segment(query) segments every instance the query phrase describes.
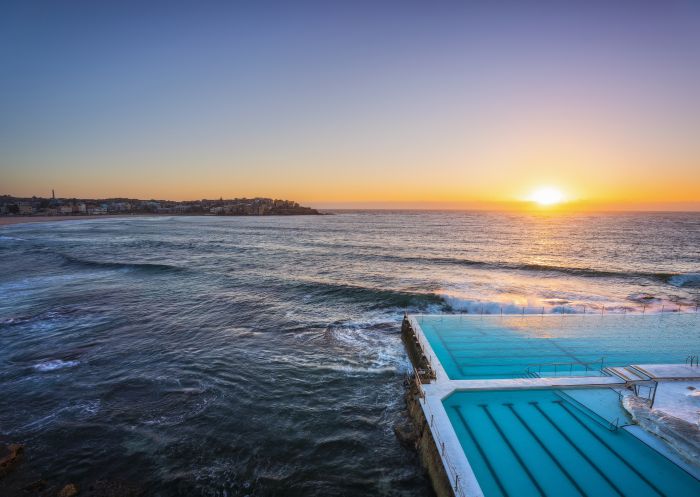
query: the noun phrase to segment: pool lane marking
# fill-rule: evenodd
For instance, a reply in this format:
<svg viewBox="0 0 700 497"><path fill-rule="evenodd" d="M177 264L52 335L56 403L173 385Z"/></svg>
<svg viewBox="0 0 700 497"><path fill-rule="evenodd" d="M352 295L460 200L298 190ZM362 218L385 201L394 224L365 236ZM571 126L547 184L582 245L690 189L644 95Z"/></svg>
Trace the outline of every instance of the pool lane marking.
<svg viewBox="0 0 700 497"><path fill-rule="evenodd" d="M532 429L514 408L514 404L510 403L504 403L503 405L509 408L512 413L519 421L538 444L545 452L580 494L583 497L588 497L585 491L581 488L577 482L563 466L561 463L553 454L549 449L535 433Z"/></svg>
<svg viewBox="0 0 700 497"><path fill-rule="evenodd" d="M435 333L450 357L454 365L456 366L460 373L461 376L465 374L463 370L462 366L456 359L442 336L441 332L438 329L432 328Z"/></svg>
<svg viewBox="0 0 700 497"><path fill-rule="evenodd" d="M549 423L576 451L579 455L587 461L610 486L616 493L622 497L626 497L624 494L601 469L574 443L571 439L542 409L536 401L529 402L529 404L534 406L538 411Z"/></svg>
<svg viewBox="0 0 700 497"><path fill-rule="evenodd" d="M576 356L559 344L558 344L554 338L549 338L551 344L562 352L567 356L574 360L574 362L576 362L582 365L587 365L583 362Z"/></svg>
<svg viewBox="0 0 700 497"><path fill-rule="evenodd" d="M503 496L511 497L504 487L500 479L496 473L492 465L468 424L458 405L452 407L455 411L472 442L476 447L479 454L486 465L493 479L496 483Z"/></svg>
<svg viewBox="0 0 700 497"><path fill-rule="evenodd" d="M559 402L553 402L561 407L596 439L627 466L632 471L658 494L664 497L668 497L664 493L649 480L637 469L630 463L616 450L607 443L570 410L563 401Z"/></svg>
<svg viewBox="0 0 700 497"><path fill-rule="evenodd" d="M487 404L478 404L484 411L491 422L502 439L507 445L530 480L541 496L546 497L546 495L536 479L531 472L508 438L506 437L501 428L489 410Z"/></svg>

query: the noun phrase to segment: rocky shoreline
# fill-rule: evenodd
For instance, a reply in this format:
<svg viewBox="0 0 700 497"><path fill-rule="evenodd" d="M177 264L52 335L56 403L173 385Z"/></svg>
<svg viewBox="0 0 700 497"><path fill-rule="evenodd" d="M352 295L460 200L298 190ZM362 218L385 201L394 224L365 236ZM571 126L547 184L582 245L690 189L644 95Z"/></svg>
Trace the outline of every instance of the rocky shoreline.
<svg viewBox="0 0 700 497"><path fill-rule="evenodd" d="M99 480L81 483L52 481L42 478L33 480L29 477L31 468L24 467L29 463L25 459L25 444L9 444L0 446L0 495L8 497L22 496L27 497L145 497L145 492L139 486L131 482L115 480Z"/></svg>

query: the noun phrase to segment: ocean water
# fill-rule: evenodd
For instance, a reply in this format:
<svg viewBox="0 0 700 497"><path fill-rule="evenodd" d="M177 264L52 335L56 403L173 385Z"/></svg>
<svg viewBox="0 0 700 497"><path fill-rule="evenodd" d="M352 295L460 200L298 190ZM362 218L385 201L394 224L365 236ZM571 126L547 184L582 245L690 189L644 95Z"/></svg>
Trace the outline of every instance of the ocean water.
<svg viewBox="0 0 700 497"><path fill-rule="evenodd" d="M396 442L392 426L403 419L403 379L410 367L398 335L402 312L584 312L625 312L694 311L700 299L700 214L535 215L451 212L357 212L318 217L135 217L9 226L0 230L0 442L26 443L26 459L12 477L0 482L0 494L10 494L39 477L52 482L88 484L99 479L130 481L156 496L311 495L427 495L430 487L414 455Z"/></svg>

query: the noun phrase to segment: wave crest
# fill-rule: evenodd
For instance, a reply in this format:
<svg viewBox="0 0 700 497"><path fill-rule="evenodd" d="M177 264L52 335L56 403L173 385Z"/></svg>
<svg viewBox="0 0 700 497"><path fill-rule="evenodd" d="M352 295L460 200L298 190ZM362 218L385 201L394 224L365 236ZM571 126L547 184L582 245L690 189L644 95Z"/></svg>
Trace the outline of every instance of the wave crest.
<svg viewBox="0 0 700 497"><path fill-rule="evenodd" d="M122 269L127 270L133 270L157 272L168 271L180 271L184 269L177 266L167 264L145 263L130 263L106 261L95 261L78 258L60 253L66 264L71 265L90 268Z"/></svg>
<svg viewBox="0 0 700 497"><path fill-rule="evenodd" d="M672 278L687 276L682 274L663 272L631 271L621 271L590 268L529 263L518 263L494 261L484 261L469 259L449 257L425 257L385 255L382 259L407 262L422 262L431 264L465 266L487 269L495 269L534 272L550 272L582 277L599 278L644 278L668 283Z"/></svg>
<svg viewBox="0 0 700 497"><path fill-rule="evenodd" d="M668 281L671 285L682 288L700 288L700 273L687 273L683 274L679 274L671 276Z"/></svg>
<svg viewBox="0 0 700 497"><path fill-rule="evenodd" d="M388 306L395 307L418 307L422 308L432 305L444 305L445 303L441 296L428 292L415 292L346 284L322 282L301 282L296 285L296 288L305 292L311 297L331 297L338 299L372 304L379 309Z"/></svg>
<svg viewBox="0 0 700 497"><path fill-rule="evenodd" d="M33 368L37 371L42 372L46 372L55 370L60 369L73 367L78 365L79 361L70 360L68 361L64 361L59 359L55 359L42 362L34 365Z"/></svg>

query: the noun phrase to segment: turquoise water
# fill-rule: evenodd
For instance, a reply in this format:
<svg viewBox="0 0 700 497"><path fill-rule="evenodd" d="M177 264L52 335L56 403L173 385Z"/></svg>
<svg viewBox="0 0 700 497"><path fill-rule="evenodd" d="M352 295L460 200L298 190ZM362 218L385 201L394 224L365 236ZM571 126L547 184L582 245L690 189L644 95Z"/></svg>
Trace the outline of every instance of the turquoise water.
<svg viewBox="0 0 700 497"><path fill-rule="evenodd" d="M529 375L552 376L601 375L601 366L621 366L650 363L683 363L688 354L698 354L700 341L700 315L694 313L648 315L544 315L468 316L454 315L418 316L418 322L450 379L522 378Z"/></svg>
<svg viewBox="0 0 700 497"><path fill-rule="evenodd" d="M612 429L606 418L586 410L566 393L580 395L583 391L528 390L510 391L457 392L442 401L473 470L486 497L550 497L665 496L670 497L700 495L700 482L650 447L623 429ZM609 395L608 410L616 410L617 394L609 389L597 389L592 396Z"/></svg>

